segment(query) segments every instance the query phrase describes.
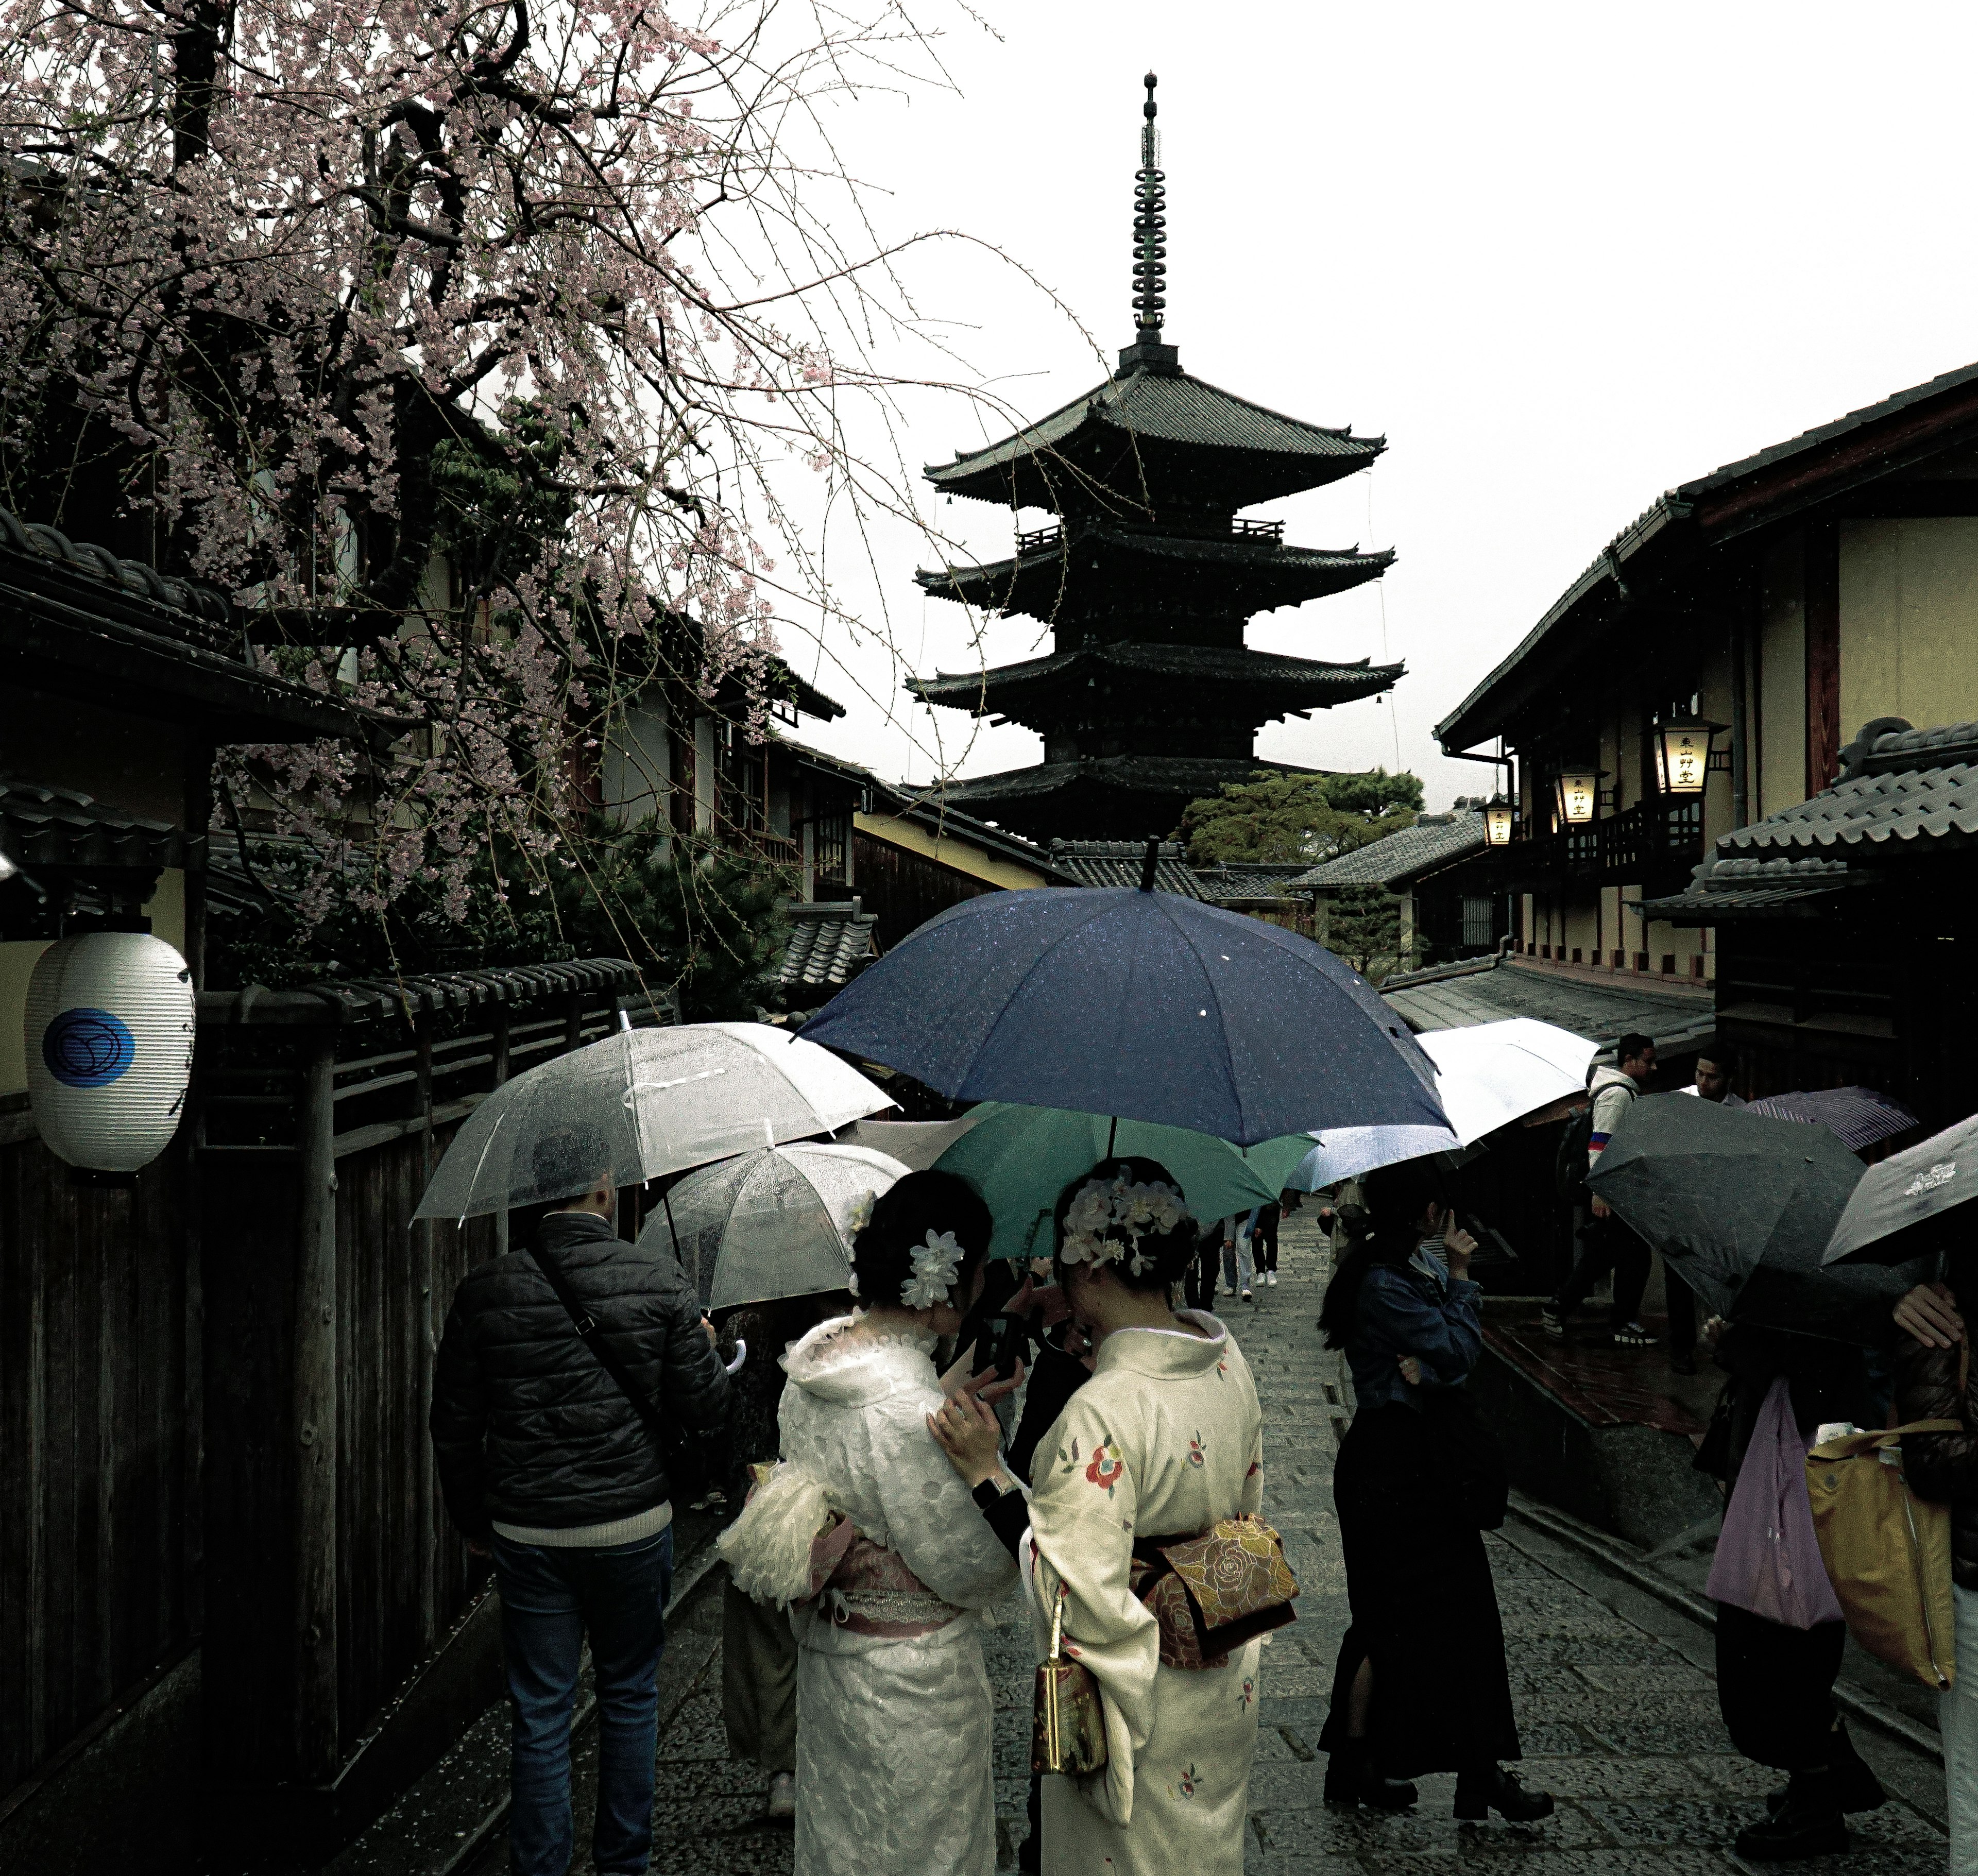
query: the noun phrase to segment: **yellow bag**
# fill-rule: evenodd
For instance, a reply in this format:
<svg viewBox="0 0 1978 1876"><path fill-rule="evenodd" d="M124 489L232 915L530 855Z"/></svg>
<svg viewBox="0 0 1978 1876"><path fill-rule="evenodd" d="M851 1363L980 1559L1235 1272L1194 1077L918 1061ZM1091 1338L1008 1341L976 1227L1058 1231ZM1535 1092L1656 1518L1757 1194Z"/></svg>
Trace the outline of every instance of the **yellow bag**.
<svg viewBox="0 0 1978 1876"><path fill-rule="evenodd" d="M1851 1633L1864 1649L1940 1692L1951 1687L1956 1674L1950 1507L1916 1497L1907 1484L1901 1464L1900 1440L1904 1434L1962 1431L1960 1420L1931 1418L1884 1431L1847 1434L1811 1448L1807 1461L1808 1484L1815 1530L1824 1563Z"/></svg>

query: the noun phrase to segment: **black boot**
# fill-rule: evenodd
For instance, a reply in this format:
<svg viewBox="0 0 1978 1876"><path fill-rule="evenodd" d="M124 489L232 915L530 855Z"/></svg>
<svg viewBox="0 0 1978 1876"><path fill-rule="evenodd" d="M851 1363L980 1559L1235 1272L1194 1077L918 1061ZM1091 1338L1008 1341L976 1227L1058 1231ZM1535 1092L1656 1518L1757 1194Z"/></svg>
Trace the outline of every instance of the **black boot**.
<svg viewBox="0 0 1978 1876"><path fill-rule="evenodd" d="M1752 1861L1783 1861L1844 1852L1850 1848L1850 1838L1840 1809L1830 1793L1819 1797L1799 1788L1801 1775L1797 1775L1784 1805L1765 1821L1746 1827L1735 1838L1737 1854Z"/></svg>
<svg viewBox="0 0 1978 1876"><path fill-rule="evenodd" d="M1415 1804L1418 1794L1414 1784L1383 1776L1375 1767L1368 1742L1363 1739L1349 1739L1329 1755L1323 1795L1325 1803L1352 1806L1363 1805L1380 1810L1400 1811Z"/></svg>
<svg viewBox="0 0 1978 1876"><path fill-rule="evenodd" d="M1871 1768L1861 1759L1841 1722L1837 1722L1831 1736L1831 1752L1826 1765L1793 1773L1788 1784L1768 1794L1766 1802L1768 1814L1776 1818L1795 1795L1829 1794L1843 1813L1854 1813L1876 1809L1886 1802L1887 1795Z"/></svg>
<svg viewBox="0 0 1978 1876"><path fill-rule="evenodd" d="M1460 1773L1454 1796L1454 1815L1458 1820L1482 1821L1492 1808L1510 1822L1533 1822L1553 1814L1556 1802L1549 1793L1523 1791L1517 1775L1494 1764L1487 1768Z"/></svg>

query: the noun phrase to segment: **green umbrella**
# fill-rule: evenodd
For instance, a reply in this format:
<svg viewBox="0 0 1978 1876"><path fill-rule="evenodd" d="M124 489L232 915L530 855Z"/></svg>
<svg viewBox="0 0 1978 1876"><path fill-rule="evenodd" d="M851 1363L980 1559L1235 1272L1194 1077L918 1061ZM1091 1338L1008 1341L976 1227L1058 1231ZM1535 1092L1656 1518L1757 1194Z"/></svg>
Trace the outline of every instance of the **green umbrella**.
<svg viewBox="0 0 1978 1876"><path fill-rule="evenodd" d="M943 1153L936 1166L965 1178L981 1193L996 1220L990 1254L1004 1258L1050 1255L1055 1248L1050 1223L1062 1189L1104 1157L1133 1156L1153 1160L1167 1168L1180 1186L1193 1215L1204 1220L1231 1216L1277 1200L1283 1184L1312 1146L1311 1137L1302 1134L1268 1140L1243 1150L1214 1137L1175 1127L1056 1109L984 1101L970 1111L977 1124Z"/></svg>

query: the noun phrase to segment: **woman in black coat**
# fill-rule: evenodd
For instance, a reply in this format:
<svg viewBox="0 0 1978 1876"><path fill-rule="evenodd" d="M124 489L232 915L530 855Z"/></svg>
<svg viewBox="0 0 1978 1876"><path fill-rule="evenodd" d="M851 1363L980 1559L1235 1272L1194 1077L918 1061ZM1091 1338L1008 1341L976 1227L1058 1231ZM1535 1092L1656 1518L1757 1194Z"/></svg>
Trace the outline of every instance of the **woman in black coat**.
<svg viewBox="0 0 1978 1876"><path fill-rule="evenodd" d="M1525 1790L1499 1762L1520 1757L1494 1586L1480 1529L1503 1520L1502 1461L1461 1392L1481 1346L1478 1287L1466 1278L1474 1241L1454 1226L1431 1166L1417 1160L1370 1173L1364 1183L1366 1206L1342 1212L1351 1243L1326 1293L1320 1324L1328 1345L1345 1350L1354 1380L1356 1411L1335 1463L1334 1483L1352 1620L1338 1657L1330 1716L1319 1743L1329 1755L1326 1801L1400 1809L1416 1801L1414 1775L1457 1771L1456 1817L1480 1820L1490 1809L1522 1822L1550 1814L1551 1797Z"/></svg>

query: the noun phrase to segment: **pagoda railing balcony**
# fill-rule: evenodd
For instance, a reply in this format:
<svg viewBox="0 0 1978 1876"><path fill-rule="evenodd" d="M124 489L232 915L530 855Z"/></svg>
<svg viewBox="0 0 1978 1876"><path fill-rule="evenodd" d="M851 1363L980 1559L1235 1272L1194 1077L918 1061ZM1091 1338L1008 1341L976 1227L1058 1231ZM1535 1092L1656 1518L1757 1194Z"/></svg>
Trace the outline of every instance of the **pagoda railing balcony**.
<svg viewBox="0 0 1978 1876"><path fill-rule="evenodd" d="M1259 520L1236 518L1223 524L1204 525L1185 521L1165 521L1154 526L1119 523L1130 531L1143 531L1172 537L1211 539L1226 539L1282 544L1285 524L1282 520ZM1060 525L1020 532L1016 538L1018 556L1051 550L1062 543L1063 528Z"/></svg>

